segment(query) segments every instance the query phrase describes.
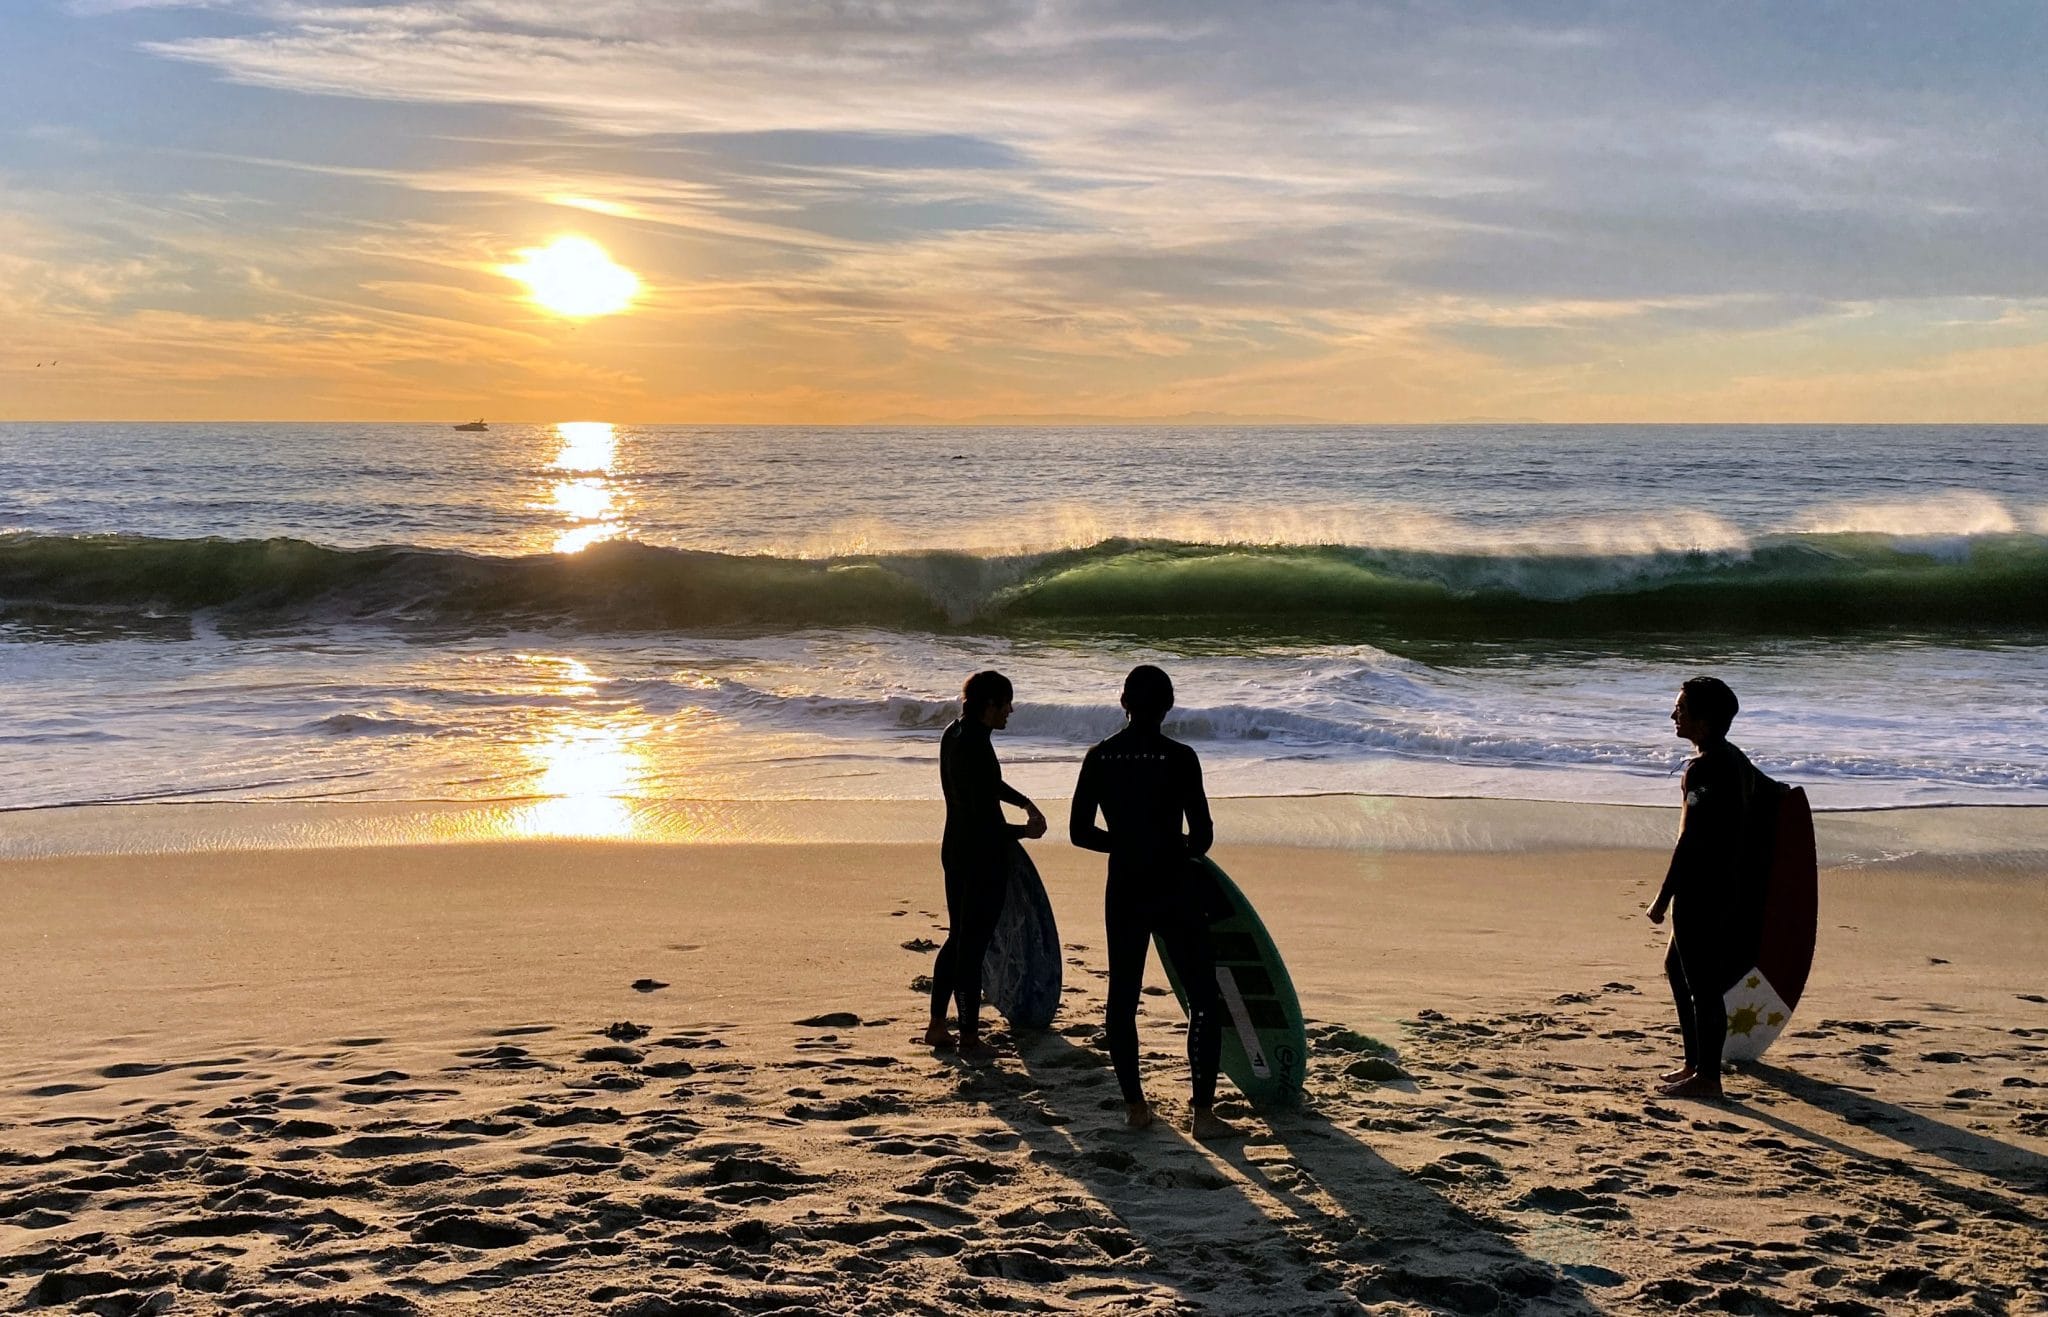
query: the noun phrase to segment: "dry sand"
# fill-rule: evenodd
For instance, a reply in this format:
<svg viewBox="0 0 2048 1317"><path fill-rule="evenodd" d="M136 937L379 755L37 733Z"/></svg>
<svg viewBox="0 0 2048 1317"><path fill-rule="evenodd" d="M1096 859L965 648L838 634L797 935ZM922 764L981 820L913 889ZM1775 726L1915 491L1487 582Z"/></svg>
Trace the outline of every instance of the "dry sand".
<svg viewBox="0 0 2048 1317"><path fill-rule="evenodd" d="M531 842L12 860L0 865L0 1305L108 1312L489 1313L1457 1312L1999 1313L2048 1311L2041 1210L2048 1192L2048 883L2037 869L1830 871L1824 878L1821 951L1805 1003L1766 1065L1732 1077L1726 1106L1647 1101L1647 1081L1676 1057L1658 933L1639 915L1663 858L1645 850L1411 854L1223 846L1286 951L1318 1045L1305 1110L1267 1117L1226 1101L1250 1137L1206 1147L1168 1126L1130 1135L1097 1036L1102 999L1099 867L1094 856L1036 845L1070 954L1062 1019L989 1065L965 1065L914 1045L925 1005L910 989L944 932L933 848L896 845L655 845ZM1153 1096L1184 1123L1185 1072L1173 999L1150 995L1140 1024ZM1354 1079L1346 1029L1390 1043L1412 1081Z"/></svg>

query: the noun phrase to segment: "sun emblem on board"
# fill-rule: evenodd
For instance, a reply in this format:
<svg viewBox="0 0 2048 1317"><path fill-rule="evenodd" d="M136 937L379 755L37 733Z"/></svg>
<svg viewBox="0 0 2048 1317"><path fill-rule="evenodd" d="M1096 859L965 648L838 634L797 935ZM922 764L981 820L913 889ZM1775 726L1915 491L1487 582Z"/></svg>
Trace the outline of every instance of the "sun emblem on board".
<svg viewBox="0 0 2048 1317"><path fill-rule="evenodd" d="M1731 1061L1755 1060L1778 1036L1793 1009L1780 997L1760 967L1743 974L1723 997L1728 1030L1724 1054Z"/></svg>

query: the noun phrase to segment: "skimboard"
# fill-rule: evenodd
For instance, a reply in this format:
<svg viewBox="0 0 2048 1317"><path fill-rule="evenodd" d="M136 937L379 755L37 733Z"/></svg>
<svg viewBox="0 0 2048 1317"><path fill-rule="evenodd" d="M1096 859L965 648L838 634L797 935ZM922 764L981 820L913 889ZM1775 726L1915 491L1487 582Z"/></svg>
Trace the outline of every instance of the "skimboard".
<svg viewBox="0 0 2048 1317"><path fill-rule="evenodd" d="M1803 994L1812 964L1817 937L1818 899L1816 845L1809 803L1802 789L1789 787L1778 797L1772 837L1765 852L1759 893L1761 921L1755 962L1724 995L1729 1027L1722 1055L1724 1061L1752 1061L1762 1056L1781 1033Z"/></svg>
<svg viewBox="0 0 2048 1317"><path fill-rule="evenodd" d="M1043 1029L1054 1019L1062 991L1062 965L1056 921L1040 876L1021 844L1011 843L1004 906L992 936L983 965L984 995L1015 1028Z"/></svg>
<svg viewBox="0 0 2048 1317"><path fill-rule="evenodd" d="M1300 1096L1308 1053L1303 1018L1292 983L1278 950L1253 907L1231 878L1206 856L1194 863L1197 870L1216 884L1220 905L1229 911L1209 923L1223 1013L1221 1069L1254 1104L1267 1107L1292 1106ZM1180 976L1163 943L1158 945L1161 961L1184 1012L1188 996Z"/></svg>

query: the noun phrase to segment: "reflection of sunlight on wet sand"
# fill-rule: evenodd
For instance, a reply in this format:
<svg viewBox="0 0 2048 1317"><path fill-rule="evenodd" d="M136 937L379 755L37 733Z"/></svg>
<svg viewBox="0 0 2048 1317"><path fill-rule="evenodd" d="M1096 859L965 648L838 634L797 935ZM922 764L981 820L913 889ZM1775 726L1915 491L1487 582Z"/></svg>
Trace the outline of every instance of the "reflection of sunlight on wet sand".
<svg viewBox="0 0 2048 1317"><path fill-rule="evenodd" d="M575 553L593 544L619 537L627 531L619 505L619 496L609 477L616 457L617 438L614 426L603 422L566 422L554 426L560 449L549 467L575 476L553 482L552 507L574 524L558 533L552 547L555 553Z"/></svg>
<svg viewBox="0 0 2048 1317"><path fill-rule="evenodd" d="M638 742L648 728L559 726L544 739L524 748L541 769L534 793L551 797L519 810L507 821L512 835L599 838L624 838L635 834L637 826L633 795L648 771L645 756Z"/></svg>

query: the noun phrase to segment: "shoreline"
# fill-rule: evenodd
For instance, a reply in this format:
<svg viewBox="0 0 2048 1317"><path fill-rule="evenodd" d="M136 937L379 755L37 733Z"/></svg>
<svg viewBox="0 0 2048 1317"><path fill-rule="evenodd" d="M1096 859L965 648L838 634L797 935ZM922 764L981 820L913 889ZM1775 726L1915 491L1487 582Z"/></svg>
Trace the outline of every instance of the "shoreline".
<svg viewBox="0 0 2048 1317"><path fill-rule="evenodd" d="M944 808L937 800L666 800L560 796L504 801L197 801L92 804L0 811L0 861L67 856L221 853L575 839L629 845L810 844L936 845ZM1221 845L1293 847L1378 854L1496 854L1668 849L1676 830L1677 807L1475 797L1327 794L1211 798ZM2048 871L2048 803L1817 809L1814 815L1822 867L1869 870L1946 864L1969 871ZM1047 845L1061 846L1067 799L1048 795L1040 799L1055 827Z"/></svg>

